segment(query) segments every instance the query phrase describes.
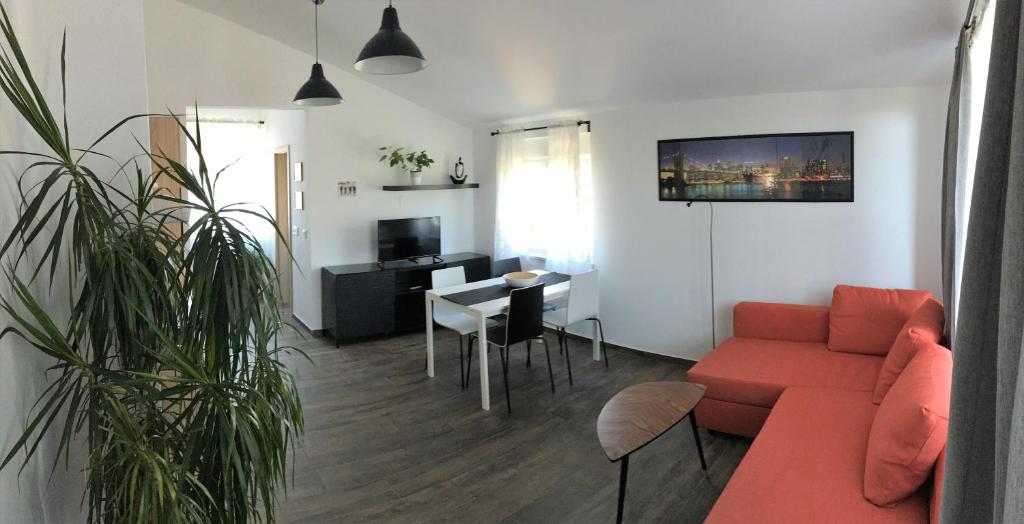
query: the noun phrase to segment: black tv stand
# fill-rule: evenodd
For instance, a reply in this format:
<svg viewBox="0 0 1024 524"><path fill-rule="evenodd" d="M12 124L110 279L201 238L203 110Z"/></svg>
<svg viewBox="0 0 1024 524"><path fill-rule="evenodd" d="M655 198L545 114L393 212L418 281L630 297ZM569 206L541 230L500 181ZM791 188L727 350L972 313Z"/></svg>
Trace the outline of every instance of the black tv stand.
<svg viewBox="0 0 1024 524"><path fill-rule="evenodd" d="M322 313L323 329L333 337L337 346L343 341L385 335L413 332L425 328L425 291L431 287L431 271L458 266L464 267L467 283L490 278L491 266L489 256L473 253L457 253L431 256L431 263L420 262L422 257L385 263L381 262L324 267L321 271Z"/></svg>

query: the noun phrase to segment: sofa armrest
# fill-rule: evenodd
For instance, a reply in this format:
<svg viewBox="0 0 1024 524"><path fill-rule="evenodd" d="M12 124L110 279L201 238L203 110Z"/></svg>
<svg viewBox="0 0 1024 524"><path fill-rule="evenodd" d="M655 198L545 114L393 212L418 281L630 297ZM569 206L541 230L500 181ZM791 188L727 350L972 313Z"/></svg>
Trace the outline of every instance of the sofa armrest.
<svg viewBox="0 0 1024 524"><path fill-rule="evenodd" d="M803 342L814 342L827 343L829 334L829 306L818 306L756 302L739 302L734 307L734 336L738 337Z"/></svg>

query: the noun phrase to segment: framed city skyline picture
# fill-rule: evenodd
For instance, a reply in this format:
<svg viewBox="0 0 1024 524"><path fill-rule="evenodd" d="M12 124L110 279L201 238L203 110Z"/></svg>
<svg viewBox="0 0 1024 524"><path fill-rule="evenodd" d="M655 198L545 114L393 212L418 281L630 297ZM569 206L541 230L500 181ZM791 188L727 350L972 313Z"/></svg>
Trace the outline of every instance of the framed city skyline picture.
<svg viewBox="0 0 1024 524"><path fill-rule="evenodd" d="M680 201L705 200L719 202L854 202L854 144L853 131L844 132L799 133L663 140L658 141L658 189L660 201Z"/></svg>

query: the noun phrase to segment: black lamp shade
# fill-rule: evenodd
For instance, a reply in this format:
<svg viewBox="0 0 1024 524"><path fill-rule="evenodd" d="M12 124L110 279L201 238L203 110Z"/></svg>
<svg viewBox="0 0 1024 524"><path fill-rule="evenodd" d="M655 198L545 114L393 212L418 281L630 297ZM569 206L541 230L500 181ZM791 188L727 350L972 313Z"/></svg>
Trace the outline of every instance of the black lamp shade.
<svg viewBox="0 0 1024 524"><path fill-rule="evenodd" d="M343 100L339 92L326 78L321 64L317 63L313 65L310 79L305 83L301 87L293 100L295 104L302 106L326 106L339 104Z"/></svg>
<svg viewBox="0 0 1024 524"><path fill-rule="evenodd" d="M388 6L384 11L380 29L368 42L360 53L354 66L359 71L374 74L401 74L414 72L424 69L427 63L417 45L400 27L397 11L394 7Z"/></svg>

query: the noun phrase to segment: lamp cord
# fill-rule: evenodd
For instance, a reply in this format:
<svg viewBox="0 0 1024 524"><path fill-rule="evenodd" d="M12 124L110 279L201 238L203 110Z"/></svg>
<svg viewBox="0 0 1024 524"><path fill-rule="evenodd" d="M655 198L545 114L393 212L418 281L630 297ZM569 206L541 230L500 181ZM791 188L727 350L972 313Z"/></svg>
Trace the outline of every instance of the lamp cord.
<svg viewBox="0 0 1024 524"><path fill-rule="evenodd" d="M705 200L709 206L709 226L708 230L709 250L710 278L710 285L711 299L710 304L713 347L717 346L717 334L715 312L715 294L714 239L713 235L714 229L714 211L713 202L704 195L700 195L686 202L686 207L689 208L699 199Z"/></svg>
<svg viewBox="0 0 1024 524"><path fill-rule="evenodd" d="M316 63L319 63L318 56L318 49L319 51L318 43L319 39L318 38L318 15L319 3L314 2L315 8L315 59Z"/></svg>
<svg viewBox="0 0 1024 524"><path fill-rule="evenodd" d="M708 201L710 215L708 236L709 234L709 256L710 266L711 288L711 317L712 327L713 347L717 346L717 336L715 314L715 276L713 231L714 231L714 210L712 201Z"/></svg>

